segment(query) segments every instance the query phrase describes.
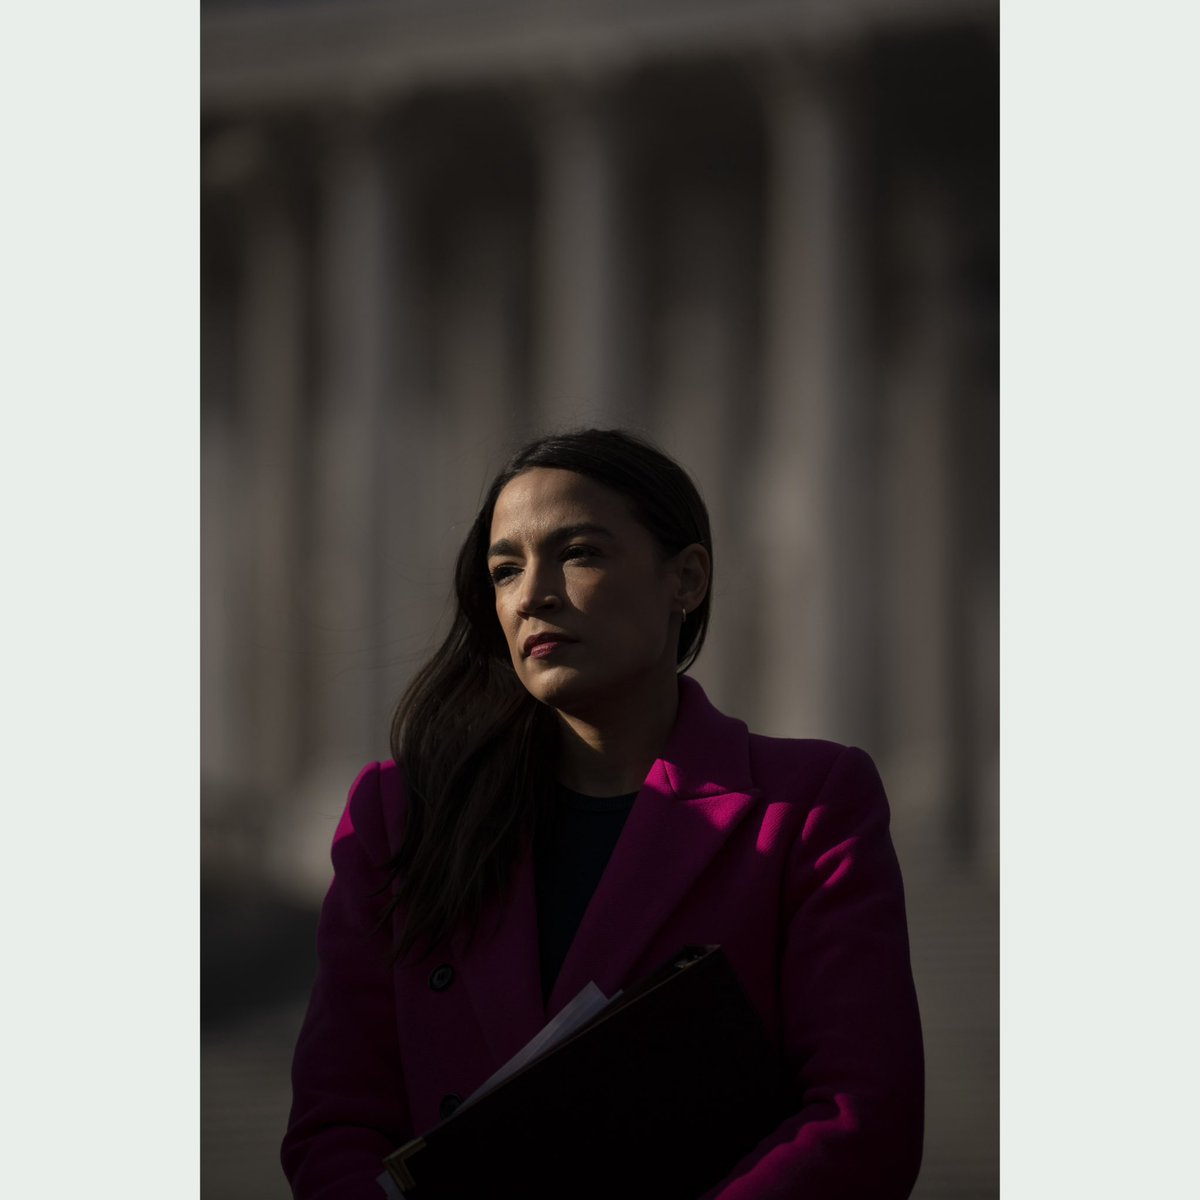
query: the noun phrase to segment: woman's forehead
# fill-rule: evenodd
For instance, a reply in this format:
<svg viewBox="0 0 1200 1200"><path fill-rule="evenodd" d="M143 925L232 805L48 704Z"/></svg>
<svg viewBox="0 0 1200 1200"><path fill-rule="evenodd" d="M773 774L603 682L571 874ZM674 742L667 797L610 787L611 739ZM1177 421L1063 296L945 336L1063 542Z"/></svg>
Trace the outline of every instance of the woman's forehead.
<svg viewBox="0 0 1200 1200"><path fill-rule="evenodd" d="M512 479L500 492L494 508L491 526L492 539L542 533L566 525L593 524L612 527L635 521L631 506L622 494L583 475L562 468L531 468Z"/></svg>

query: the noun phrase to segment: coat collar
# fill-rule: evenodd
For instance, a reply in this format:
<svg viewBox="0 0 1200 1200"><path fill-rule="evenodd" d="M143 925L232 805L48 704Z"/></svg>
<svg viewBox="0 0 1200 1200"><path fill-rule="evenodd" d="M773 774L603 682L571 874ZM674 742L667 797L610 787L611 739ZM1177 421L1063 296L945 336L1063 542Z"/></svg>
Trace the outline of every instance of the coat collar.
<svg viewBox="0 0 1200 1200"><path fill-rule="evenodd" d="M679 704L675 724L662 755L650 773L661 767L673 794L683 800L748 793L754 790L750 768L749 735L745 722L723 715L711 704L699 683L687 676L679 676Z"/></svg>
<svg viewBox="0 0 1200 1200"><path fill-rule="evenodd" d="M498 1064L508 1059L592 979L608 995L630 982L625 976L759 795L751 779L748 730L743 722L724 716L711 705L699 684L685 676L680 678L677 720L663 752L650 770L565 959L547 1005L541 999L533 861L528 852L520 864L509 895L482 924L480 938L462 958L463 978Z"/></svg>

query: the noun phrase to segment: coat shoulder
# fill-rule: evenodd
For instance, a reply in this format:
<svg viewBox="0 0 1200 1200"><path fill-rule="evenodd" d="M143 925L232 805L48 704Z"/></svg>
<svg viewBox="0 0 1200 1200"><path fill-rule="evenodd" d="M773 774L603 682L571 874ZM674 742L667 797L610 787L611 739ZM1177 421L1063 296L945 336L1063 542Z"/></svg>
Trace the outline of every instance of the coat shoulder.
<svg viewBox="0 0 1200 1200"><path fill-rule="evenodd" d="M346 806L334 838L335 845L346 836L354 836L374 865L385 865L394 855L399 847L404 827L407 800L402 768L393 761L368 763L359 773L350 789Z"/></svg>
<svg viewBox="0 0 1200 1200"><path fill-rule="evenodd" d="M843 744L826 740L785 738L749 733L748 739L751 767L756 779L768 782L800 774L810 775L814 773L827 774L847 749Z"/></svg>
<svg viewBox="0 0 1200 1200"><path fill-rule="evenodd" d="M859 748L821 739L792 739L750 734L748 739L751 772L757 785L771 798L803 800L811 803L829 788L836 788L841 781L870 784L872 789L878 786L878 775L871 757Z"/></svg>

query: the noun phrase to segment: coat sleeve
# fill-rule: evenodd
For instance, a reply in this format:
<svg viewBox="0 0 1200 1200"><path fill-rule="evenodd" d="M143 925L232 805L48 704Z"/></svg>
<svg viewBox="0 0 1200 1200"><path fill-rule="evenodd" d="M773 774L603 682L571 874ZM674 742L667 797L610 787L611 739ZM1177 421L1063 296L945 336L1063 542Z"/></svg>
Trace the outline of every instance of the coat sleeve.
<svg viewBox="0 0 1200 1200"><path fill-rule="evenodd" d="M923 1135L924 1071L920 1023L911 972L902 883L888 829L889 809L875 766L864 752L850 747L841 751L791 850L784 897L786 907L779 980L784 1058L798 1090L800 1108L749 1154L720 1185L706 1193L706 1200L899 1200L910 1195L920 1165Z"/></svg>
<svg viewBox="0 0 1200 1200"><path fill-rule="evenodd" d="M379 764L371 764L357 778L333 840L334 878L322 906L317 935L318 967L308 1009L297 1043L292 1067L293 1101L280 1158L297 1200L379 1200L383 1195L376 1180L383 1169L382 1158L412 1136L398 1045L393 977L388 928L377 929L389 853L383 815Z"/></svg>

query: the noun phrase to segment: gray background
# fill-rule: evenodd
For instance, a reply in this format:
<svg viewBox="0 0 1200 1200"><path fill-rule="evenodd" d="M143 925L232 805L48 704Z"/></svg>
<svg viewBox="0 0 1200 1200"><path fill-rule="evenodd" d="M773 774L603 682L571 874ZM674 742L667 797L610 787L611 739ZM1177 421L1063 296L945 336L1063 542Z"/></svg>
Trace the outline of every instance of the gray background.
<svg viewBox="0 0 1200 1200"><path fill-rule="evenodd" d="M997 1196L998 20L994 3L649 1L642 3L279 3L202 4L202 1193L213 1200L287 1196L276 1154L288 1103L287 1065L311 973L314 916L329 875L327 845L348 786L363 761L386 756L389 707L446 628L450 563L491 473L525 438L549 426L629 424L653 436L695 473L713 514L717 565L713 634L694 671L716 703L762 732L860 743L875 756L892 800L894 833L905 874L929 1069L925 1162L916 1197Z"/></svg>

